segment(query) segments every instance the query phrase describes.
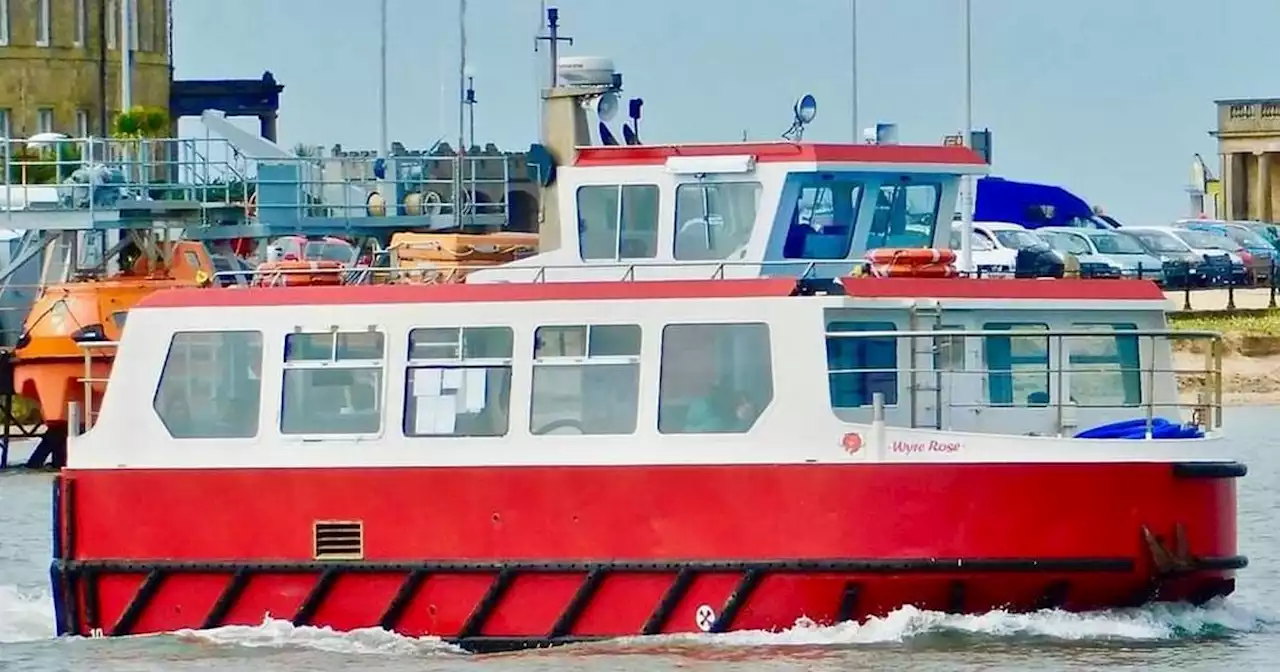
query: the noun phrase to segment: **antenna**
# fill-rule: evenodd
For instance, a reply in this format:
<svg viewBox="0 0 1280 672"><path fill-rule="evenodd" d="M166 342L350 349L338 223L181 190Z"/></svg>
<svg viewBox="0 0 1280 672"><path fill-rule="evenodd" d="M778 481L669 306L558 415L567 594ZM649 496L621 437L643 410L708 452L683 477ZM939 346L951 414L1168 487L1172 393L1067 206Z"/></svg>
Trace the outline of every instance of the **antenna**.
<svg viewBox="0 0 1280 672"><path fill-rule="evenodd" d="M539 42L548 41L550 50L550 73L549 88L555 88L558 84L558 51L560 42L565 42L569 45L573 45L573 37L559 37L559 8L551 7L545 10L548 32L546 36L535 36L535 52L539 51Z"/></svg>

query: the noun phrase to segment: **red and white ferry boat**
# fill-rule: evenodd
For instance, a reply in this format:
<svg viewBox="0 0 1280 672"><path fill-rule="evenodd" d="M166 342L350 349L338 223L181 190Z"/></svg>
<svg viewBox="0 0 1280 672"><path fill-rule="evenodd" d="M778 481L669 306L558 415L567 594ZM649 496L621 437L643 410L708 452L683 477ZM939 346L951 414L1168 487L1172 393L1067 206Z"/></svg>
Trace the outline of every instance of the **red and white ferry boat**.
<svg viewBox="0 0 1280 672"><path fill-rule="evenodd" d="M375 626L487 650L635 635L791 627L800 619L831 623L885 613L903 605L956 612L1050 608L1086 610L1165 600L1201 602L1230 593L1245 559L1236 551L1236 479L1246 473L1220 437L1219 377L1211 354L1193 425L1182 425L1163 295L1151 281L851 277L869 248L944 248L960 176L985 172L983 160L964 147L782 144L581 147L559 167L553 208L569 226L545 228L555 250L471 275L465 284L167 290L132 309L97 422L69 442L68 464L56 482L53 580L60 634L117 635L260 623L268 616L343 630ZM1077 438L1081 430L1128 420L1128 429L1096 430L1113 438Z"/></svg>

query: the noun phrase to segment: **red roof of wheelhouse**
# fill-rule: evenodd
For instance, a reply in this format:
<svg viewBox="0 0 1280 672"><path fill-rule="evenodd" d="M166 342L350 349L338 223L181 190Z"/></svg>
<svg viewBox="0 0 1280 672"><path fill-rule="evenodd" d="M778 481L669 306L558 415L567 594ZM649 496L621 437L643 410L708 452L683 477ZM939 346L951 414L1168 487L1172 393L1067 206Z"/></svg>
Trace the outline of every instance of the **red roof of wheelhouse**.
<svg viewBox="0 0 1280 672"><path fill-rule="evenodd" d="M874 145L797 143L778 142L774 143L736 143L679 145L599 146L577 148L576 167L598 167L664 164L669 157L707 157L745 155L753 155L757 162L860 163L962 165L984 165L983 159L971 149L961 146Z"/></svg>

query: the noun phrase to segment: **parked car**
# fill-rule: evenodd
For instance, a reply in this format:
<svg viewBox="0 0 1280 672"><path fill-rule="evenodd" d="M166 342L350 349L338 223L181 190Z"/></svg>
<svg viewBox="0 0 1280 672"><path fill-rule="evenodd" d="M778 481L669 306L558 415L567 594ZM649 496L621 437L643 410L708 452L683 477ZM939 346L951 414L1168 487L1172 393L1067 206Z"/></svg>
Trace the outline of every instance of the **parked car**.
<svg viewBox="0 0 1280 672"><path fill-rule="evenodd" d="M1275 263L1276 250L1268 240L1248 227L1236 223L1213 220L1181 220L1178 225L1187 229L1203 231L1226 238L1236 244L1238 248L1231 250L1241 257L1248 271L1248 282L1268 283Z"/></svg>
<svg viewBox="0 0 1280 672"><path fill-rule="evenodd" d="M972 258L978 277L1013 276L1017 261L1017 250L1013 249L997 247L990 238L976 231L972 231L970 242ZM953 224L950 239L950 248L959 251L962 245L962 232L960 224Z"/></svg>
<svg viewBox="0 0 1280 672"><path fill-rule="evenodd" d="M1118 231L1137 241L1150 255L1162 261L1165 287L1204 286L1210 284L1222 284L1230 280L1231 270L1230 258L1223 254L1216 257L1221 263L1212 263L1209 259L1197 253L1185 242L1166 229L1134 227L1124 227Z"/></svg>
<svg viewBox="0 0 1280 672"><path fill-rule="evenodd" d="M1232 223L1241 225L1251 229L1269 242L1278 250L1280 250L1280 225L1271 222L1253 221L1233 221Z"/></svg>
<svg viewBox="0 0 1280 672"><path fill-rule="evenodd" d="M1170 232L1207 259L1225 254L1230 264L1230 271L1227 275L1227 282L1231 284L1246 284L1248 280L1248 269L1243 259L1237 252L1241 248L1227 237L1212 234L1204 231L1181 228L1169 228Z"/></svg>
<svg viewBox="0 0 1280 672"><path fill-rule="evenodd" d="M1111 260L1097 253L1084 233L1085 229L1074 227L1042 227L1034 232L1058 252L1074 257L1078 262L1080 276L1086 278L1121 278L1124 270Z"/></svg>
<svg viewBox="0 0 1280 672"><path fill-rule="evenodd" d="M997 249L1013 250L1017 255L1014 274L1018 277L1063 277L1066 259L1045 241L1019 225L1005 222L974 222L973 229L975 233L984 237Z"/></svg>

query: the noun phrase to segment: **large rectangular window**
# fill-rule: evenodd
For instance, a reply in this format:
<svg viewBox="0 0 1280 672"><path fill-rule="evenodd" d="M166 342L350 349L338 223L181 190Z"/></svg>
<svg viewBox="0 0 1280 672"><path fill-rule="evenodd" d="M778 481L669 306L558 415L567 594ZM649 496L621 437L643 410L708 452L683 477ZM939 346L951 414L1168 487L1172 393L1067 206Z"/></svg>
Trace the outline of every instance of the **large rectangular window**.
<svg viewBox="0 0 1280 672"><path fill-rule="evenodd" d="M285 340L283 387L280 426L281 433L292 435L354 435L379 433L382 424L383 370L385 355L385 336L376 331L299 332L288 334Z"/></svg>
<svg viewBox="0 0 1280 672"><path fill-rule="evenodd" d="M712 433L744 433L750 430L773 399L773 390L770 337L767 325L760 323L724 323L720 324L672 324L664 328L662 337L658 429L663 434Z"/></svg>
<svg viewBox="0 0 1280 672"><path fill-rule="evenodd" d="M889 332L897 330L894 322L874 321L832 321L827 325L826 344L829 379L830 402L835 410L871 406L874 392L883 393L885 405L896 405L898 400L897 361L897 336L859 336L857 332Z"/></svg>
<svg viewBox="0 0 1280 672"><path fill-rule="evenodd" d="M7 142L11 135L10 109L6 108L0 108L0 143ZM11 146L7 148L11 155L17 148ZM4 155L5 147L0 146L0 156ZM0 0L1 4L5 0Z"/></svg>
<svg viewBox="0 0 1280 672"><path fill-rule="evenodd" d="M801 188L792 216L783 252L786 259L832 260L846 258L850 250L863 186L858 183L841 182Z"/></svg>
<svg viewBox="0 0 1280 672"><path fill-rule="evenodd" d="M10 0L0 0L0 46L8 46L10 39L10 27L9 6ZM0 137L9 137L5 135Z"/></svg>
<svg viewBox="0 0 1280 672"><path fill-rule="evenodd" d="M867 239L867 249L888 248L928 248L933 246L941 193L940 186L935 184L908 184L884 184L876 195L874 218Z"/></svg>
<svg viewBox="0 0 1280 672"><path fill-rule="evenodd" d="M212 331L208 332L178 332L173 335L153 400L153 408L171 436L180 439L201 439L251 438L258 435L261 385L262 333L254 331Z"/></svg>
<svg viewBox="0 0 1280 672"><path fill-rule="evenodd" d="M746 245L754 228L762 186L756 182L701 182L678 185L676 193L674 257L678 260L724 260Z"/></svg>
<svg viewBox="0 0 1280 672"><path fill-rule="evenodd" d="M652 185L595 185L579 187L577 194L578 221L581 258L585 260L610 260L651 258L657 255L659 188Z"/></svg>
<svg viewBox="0 0 1280 672"><path fill-rule="evenodd" d="M530 425L530 432L535 435L554 434L612 435L634 433L637 423L641 337L641 328L636 325L574 325L539 327L535 333Z"/></svg>
<svg viewBox="0 0 1280 672"><path fill-rule="evenodd" d="M998 406L1047 406L1050 400L1049 351L1049 336L1037 336L1029 335L989 336L984 339L984 359L987 372L987 395L989 403ZM989 331L1048 332L1046 324L988 323L982 328Z"/></svg>
<svg viewBox="0 0 1280 672"><path fill-rule="evenodd" d="M1069 351L1071 400L1082 406L1137 406L1142 402L1142 380L1138 339L1137 335L1124 335L1123 332L1136 330L1136 325L1131 323L1111 324L1085 323L1073 325L1074 329L1100 332L1095 336L1082 336L1065 338Z"/></svg>
<svg viewBox="0 0 1280 672"><path fill-rule="evenodd" d="M509 327L490 326L486 327L452 327L420 328L410 331L403 432L407 437L495 437L507 434L509 426L513 345L513 332Z"/></svg>

